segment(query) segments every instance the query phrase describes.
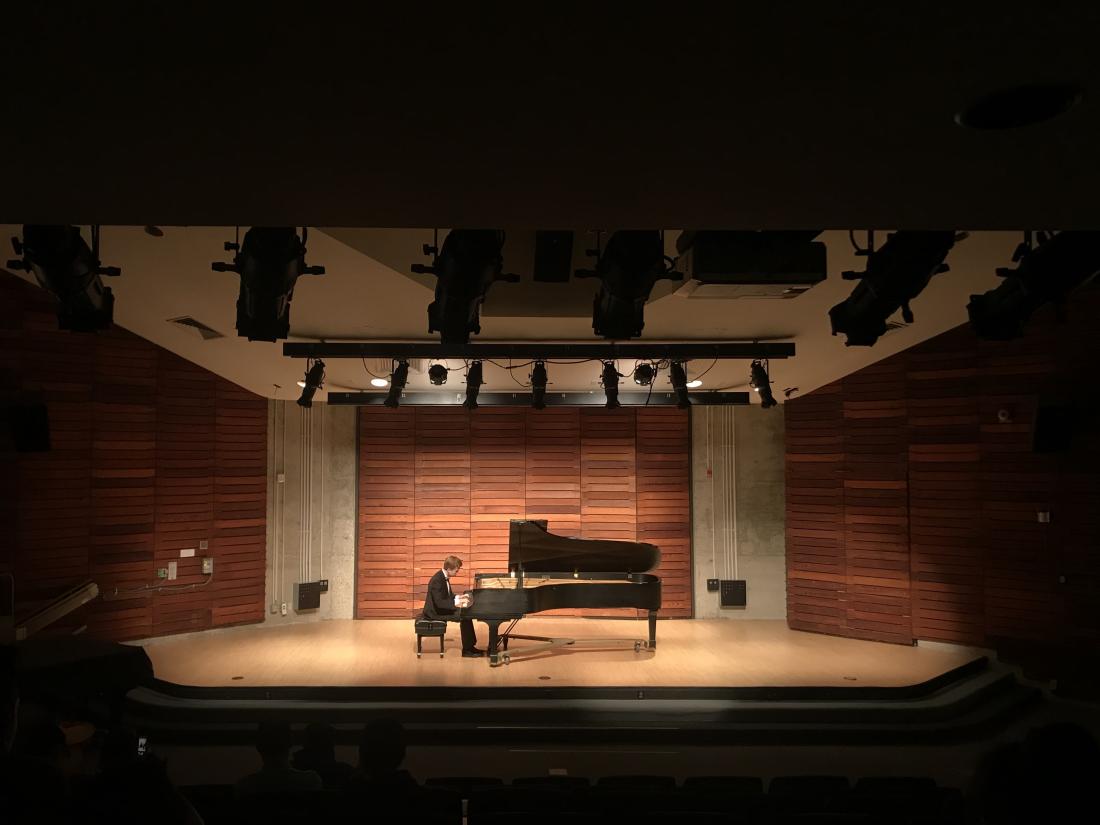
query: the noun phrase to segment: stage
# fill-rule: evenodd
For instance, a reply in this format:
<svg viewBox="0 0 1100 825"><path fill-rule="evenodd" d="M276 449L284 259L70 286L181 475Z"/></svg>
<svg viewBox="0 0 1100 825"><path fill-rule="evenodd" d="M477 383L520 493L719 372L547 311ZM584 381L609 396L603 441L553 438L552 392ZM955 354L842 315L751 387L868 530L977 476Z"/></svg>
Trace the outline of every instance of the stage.
<svg viewBox="0 0 1100 825"><path fill-rule="evenodd" d="M912 647L826 636L790 630L783 621L671 620L658 623L656 650L635 652L631 640L647 638L645 620L542 618L524 619L515 632L577 639L622 638L624 643L584 649L562 648L523 657L524 640L511 643L512 663L492 668L486 659L461 658L457 624L449 627L444 658L439 659L437 638L424 638L422 659L416 657L412 620L342 620L274 626L249 626L142 641L159 681L198 687L330 687L505 688L528 687L627 688L905 687L922 684L982 657L981 650L938 645ZM479 644L485 644L486 628L478 622Z"/></svg>

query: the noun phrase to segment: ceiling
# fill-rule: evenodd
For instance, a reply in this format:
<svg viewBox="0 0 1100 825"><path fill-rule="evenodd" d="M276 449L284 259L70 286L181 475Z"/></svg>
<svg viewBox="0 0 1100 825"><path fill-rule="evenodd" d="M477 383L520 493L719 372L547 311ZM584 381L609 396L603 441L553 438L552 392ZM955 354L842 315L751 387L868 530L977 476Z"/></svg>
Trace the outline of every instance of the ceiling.
<svg viewBox="0 0 1100 825"><path fill-rule="evenodd" d="M872 348L849 348L830 332L828 309L851 293L854 283L840 279L843 269L864 269L865 261L854 256L847 232L826 232L829 277L795 299L687 299L668 293L646 305L643 341L788 340L796 343L796 357L770 363L774 388L798 387L802 394L965 321L968 296L996 285L995 267L1007 264L1020 235L1016 233L978 232L957 244L948 259L952 271L936 277L913 305L916 324L887 334ZM122 276L108 280L116 296L115 321L119 325L263 396L296 399L305 363L282 356L282 343L249 342L235 335L235 313L239 276L211 271L211 261L227 259L221 245L234 236L232 228L164 227L162 237L149 236L141 227L103 227L100 253L105 263L122 267ZM307 263L324 265L326 275L300 277L291 306L291 340L428 340L426 308L433 292L397 271L398 260L420 261L420 245L431 237L431 230L373 230L353 235L360 248L368 237L394 265L388 266L320 229L309 233ZM482 316L482 333L472 341L594 341L590 316ZM748 361L690 363L689 378L705 371L703 389L747 389ZM550 390L599 390L597 364L550 365ZM371 389L363 361L327 360L326 390ZM530 370L485 365L486 391L522 391L517 382L526 382ZM168 320L189 315L226 336L208 341ZM431 389L425 373L413 371L408 389ZM442 391L462 391L459 371ZM3 225L0 234L19 234L19 226ZM634 364L621 362L619 372L629 373ZM509 289L510 284L496 284L490 293ZM657 388L668 389L667 376L662 376Z"/></svg>
<svg viewBox="0 0 1100 825"><path fill-rule="evenodd" d="M415 4L369 4L356 10L297 4L287 13L276 4L154 4L19 4L6 10L1 37L9 92L0 142L0 222L103 224L103 258L125 270L114 282L117 323L260 394L294 398L303 364L282 358L280 344L250 343L234 337L237 276L209 270L236 224L331 226L310 233L309 261L326 266L327 275L300 280L292 307L292 340L425 339L431 279L405 275L433 225L513 229L578 227L785 229L954 228L973 231L951 254L952 272L939 276L913 304L917 324L889 334L871 349L847 348L829 333L827 310L852 290L839 271L859 267L844 231L827 231L829 279L793 301L688 301L659 289L646 311L645 339L782 339L796 342L797 357L772 363L774 385L807 391L964 321L968 295L994 285L993 268L1007 263L1018 236L1002 230L1100 227L1100 104L1099 6L1095 4L894 4L862 1L679 5L556 3L525 18L514 3L449 4L425 13ZM1048 82L1075 83L1084 93L1078 106L1050 122L1004 131L976 131L955 125L954 114L984 94L1007 87ZM484 313L481 340L592 340L590 317L573 312L529 318L514 308ZM595 368L553 366L550 389L596 389ZM724 361L705 374L705 388L744 388L748 364ZM367 387L363 364L329 362L329 389ZM190 314L227 336L208 341L166 322ZM488 367L487 390L518 387L506 371ZM161 239L142 232L147 223L165 228Z"/></svg>
<svg viewBox="0 0 1100 825"><path fill-rule="evenodd" d="M0 221L81 224L538 227L850 228L1095 228L1098 223L1100 51L1095 48L1100 6L1094 3L962 4L800 1L777 4L592 4L442 4L426 16L418 4L370 4L333 10L325 4L10 4L0 36L8 91L0 147L4 161ZM1049 123L1001 132L967 130L952 122L960 108L995 89L1051 81L1078 83L1085 95L1078 107Z"/></svg>

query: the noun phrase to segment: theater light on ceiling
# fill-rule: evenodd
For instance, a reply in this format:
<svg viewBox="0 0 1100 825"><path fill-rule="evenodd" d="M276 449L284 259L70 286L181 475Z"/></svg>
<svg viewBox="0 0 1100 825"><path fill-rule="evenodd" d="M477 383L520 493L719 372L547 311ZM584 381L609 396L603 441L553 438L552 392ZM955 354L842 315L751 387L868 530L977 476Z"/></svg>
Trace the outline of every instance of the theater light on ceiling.
<svg viewBox="0 0 1100 825"><path fill-rule="evenodd" d="M304 378L297 383L303 389L296 404L305 408L310 408L316 391L323 386L325 375L325 367L324 362L318 359L307 365L307 369Z"/></svg>
<svg viewBox="0 0 1100 825"><path fill-rule="evenodd" d="M401 360L391 374L389 385L389 389L384 404L387 408L396 409L399 405L401 396L407 383L409 367L408 361Z"/></svg>
<svg viewBox="0 0 1100 825"><path fill-rule="evenodd" d="M24 225L22 240L12 237L13 250L21 259L7 261L8 268L31 273L40 286L54 295L58 299L57 316L59 329L81 332L92 332L111 328L113 320L114 297L110 288L103 285L101 276L118 276L122 271L117 267L102 266L99 257L99 226L91 226L91 248L83 239L79 227L66 225Z"/></svg>

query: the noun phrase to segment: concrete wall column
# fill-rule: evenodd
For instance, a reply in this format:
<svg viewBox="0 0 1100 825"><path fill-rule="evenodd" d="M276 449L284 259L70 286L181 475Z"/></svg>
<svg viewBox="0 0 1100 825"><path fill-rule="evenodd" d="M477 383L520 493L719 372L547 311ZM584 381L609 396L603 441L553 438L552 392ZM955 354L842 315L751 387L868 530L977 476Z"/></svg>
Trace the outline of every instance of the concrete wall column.
<svg viewBox="0 0 1100 825"><path fill-rule="evenodd" d="M693 504L694 615L698 618L782 619L786 618L784 458L784 418L781 411L753 406L738 407L695 407L692 422ZM719 594L706 591L707 578L744 579L747 583L747 608L721 608Z"/></svg>
<svg viewBox="0 0 1100 825"><path fill-rule="evenodd" d="M352 618L354 610L356 513L357 495L356 408L315 403L311 408L302 408L292 401L273 400L269 404L269 447L267 577L267 623L279 623L323 620L333 618ZM315 610L295 611L295 583L325 578L329 583L329 591L321 595L321 607ZM280 606L287 604L287 614L283 617Z"/></svg>

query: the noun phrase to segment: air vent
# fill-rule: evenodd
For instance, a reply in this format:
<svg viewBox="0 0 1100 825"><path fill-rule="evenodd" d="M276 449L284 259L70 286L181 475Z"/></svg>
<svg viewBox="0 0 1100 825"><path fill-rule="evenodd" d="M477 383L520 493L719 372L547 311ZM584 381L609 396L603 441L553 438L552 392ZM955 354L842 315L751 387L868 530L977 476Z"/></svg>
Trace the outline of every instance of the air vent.
<svg viewBox="0 0 1100 825"><path fill-rule="evenodd" d="M385 358L369 358L364 359L366 368L373 374L383 376L389 376L393 366L393 359ZM415 373L424 373L428 366L428 359L408 359L410 370Z"/></svg>
<svg viewBox="0 0 1100 825"><path fill-rule="evenodd" d="M225 337L223 334L195 319L189 316L185 316L169 319L168 322L175 324L183 328L192 330L196 333L204 340L210 340Z"/></svg>

